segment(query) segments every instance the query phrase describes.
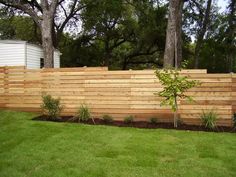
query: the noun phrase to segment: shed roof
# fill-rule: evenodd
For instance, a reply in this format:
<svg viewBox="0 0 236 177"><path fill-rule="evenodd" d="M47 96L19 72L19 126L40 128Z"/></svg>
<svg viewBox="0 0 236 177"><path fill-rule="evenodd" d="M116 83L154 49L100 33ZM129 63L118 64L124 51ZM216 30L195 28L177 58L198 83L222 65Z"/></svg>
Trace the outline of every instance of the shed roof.
<svg viewBox="0 0 236 177"><path fill-rule="evenodd" d="M0 40L0 43L13 44L23 44L27 43L27 41L17 40Z"/></svg>
<svg viewBox="0 0 236 177"><path fill-rule="evenodd" d="M9 44L26 44L39 47L40 48L42 48L42 46L40 45L33 44L26 41L20 40L0 40L0 43ZM61 52L57 49L54 49L55 51L60 53Z"/></svg>

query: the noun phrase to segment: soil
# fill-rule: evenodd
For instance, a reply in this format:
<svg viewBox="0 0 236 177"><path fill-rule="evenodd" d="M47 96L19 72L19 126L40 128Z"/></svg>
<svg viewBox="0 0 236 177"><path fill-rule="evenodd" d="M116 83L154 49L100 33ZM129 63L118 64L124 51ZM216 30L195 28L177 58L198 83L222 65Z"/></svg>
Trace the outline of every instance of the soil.
<svg viewBox="0 0 236 177"><path fill-rule="evenodd" d="M118 126L116 127L132 127L136 128L153 129L163 128L164 129L186 130L195 131L217 132L225 132L236 133L236 128L231 127L219 126L217 128L213 129L209 129L203 126L192 125L182 124L178 125L178 127L176 128L174 128L173 123L167 123L161 122L155 123L151 123L144 121L140 121L129 123L124 123L123 121L119 121L105 122L104 120L97 118L93 119L90 119L86 122L79 122L76 120L71 116L64 116L57 119L52 120L50 117L43 115L33 118L33 120L44 121L63 122L80 123L84 124L97 125ZM94 119L94 123L93 121Z"/></svg>

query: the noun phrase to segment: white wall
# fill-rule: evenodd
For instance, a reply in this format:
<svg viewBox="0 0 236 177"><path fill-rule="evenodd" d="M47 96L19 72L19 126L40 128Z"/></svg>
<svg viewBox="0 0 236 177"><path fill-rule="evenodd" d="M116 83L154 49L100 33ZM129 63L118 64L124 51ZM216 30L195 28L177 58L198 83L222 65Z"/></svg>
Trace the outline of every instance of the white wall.
<svg viewBox="0 0 236 177"><path fill-rule="evenodd" d="M27 50L26 48L27 54L27 68L30 69L39 69L40 67L40 58L44 58L43 51L41 47L35 45L29 44L27 44ZM59 51L55 51L54 54L54 68L60 68L60 53Z"/></svg>
<svg viewBox="0 0 236 177"><path fill-rule="evenodd" d="M41 48L40 47L29 44L26 44L27 48L26 46L26 54L27 52L26 61L26 65L28 69L39 69L40 67L40 58L44 58L43 56L43 52Z"/></svg>
<svg viewBox="0 0 236 177"><path fill-rule="evenodd" d="M25 43L27 42L13 42L9 41L1 42L0 40L0 66L26 66L26 68L31 69L39 69L40 67L40 58L44 58L43 53L43 51L41 47L36 45ZM54 56L54 68L60 68L60 52L56 50L55 49Z"/></svg>
<svg viewBox="0 0 236 177"><path fill-rule="evenodd" d="M0 43L0 66L25 66L25 43Z"/></svg>

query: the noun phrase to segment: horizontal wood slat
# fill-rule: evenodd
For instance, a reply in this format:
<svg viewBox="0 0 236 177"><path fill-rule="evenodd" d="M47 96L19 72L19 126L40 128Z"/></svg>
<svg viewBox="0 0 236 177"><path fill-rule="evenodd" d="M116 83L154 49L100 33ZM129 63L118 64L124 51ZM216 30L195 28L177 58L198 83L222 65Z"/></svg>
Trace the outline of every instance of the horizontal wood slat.
<svg viewBox="0 0 236 177"><path fill-rule="evenodd" d="M43 69L32 70L21 67L0 67L0 108L36 112L40 112L41 96L43 92L48 93L55 97L60 97L65 108L62 115L74 115L81 103L86 103L90 108L93 116L100 117L105 114L109 114L118 120L123 120L124 116L134 115L136 120L147 120L151 117L156 117L162 121L166 122L173 121L173 114L168 106L161 107L160 103L163 99L153 94L164 89L156 77L153 70L108 71L108 67L93 67L71 68ZM219 116L218 125L232 126L232 115L236 110L236 76L233 74L207 74L207 70L183 70L181 74L200 81L202 85L191 89L186 93L194 98L195 102L188 102L183 100L179 100L180 108L179 114L183 121L188 124L200 124L200 117L203 110L215 110Z"/></svg>

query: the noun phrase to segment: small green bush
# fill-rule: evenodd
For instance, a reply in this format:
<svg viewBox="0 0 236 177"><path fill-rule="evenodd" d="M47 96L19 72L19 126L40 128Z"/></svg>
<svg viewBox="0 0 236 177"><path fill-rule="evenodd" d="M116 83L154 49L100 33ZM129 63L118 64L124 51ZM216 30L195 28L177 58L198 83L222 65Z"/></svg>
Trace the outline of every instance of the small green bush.
<svg viewBox="0 0 236 177"><path fill-rule="evenodd" d="M134 117L131 115L124 118L124 123L129 124L133 122L134 122Z"/></svg>
<svg viewBox="0 0 236 177"><path fill-rule="evenodd" d="M154 117L152 117L149 119L149 123L153 124L157 124L159 122L158 118Z"/></svg>
<svg viewBox="0 0 236 177"><path fill-rule="evenodd" d="M85 122L89 120L91 116L90 111L87 105L83 104L80 105L82 106L80 106L78 111L76 117L79 121L85 121Z"/></svg>
<svg viewBox="0 0 236 177"><path fill-rule="evenodd" d="M102 118L105 123L112 123L113 121L113 117L109 115L103 115L103 117Z"/></svg>
<svg viewBox="0 0 236 177"><path fill-rule="evenodd" d="M218 117L217 113L212 110L206 112L204 111L202 112L201 117L202 124L207 128L212 129L216 128L216 122L218 118Z"/></svg>
<svg viewBox="0 0 236 177"><path fill-rule="evenodd" d="M42 109L44 114L48 115L50 117L48 118L54 119L58 119L61 112L63 108L63 107L60 102L60 98L54 99L51 95L47 94L43 94L42 96L42 100L43 102L41 106Z"/></svg>

